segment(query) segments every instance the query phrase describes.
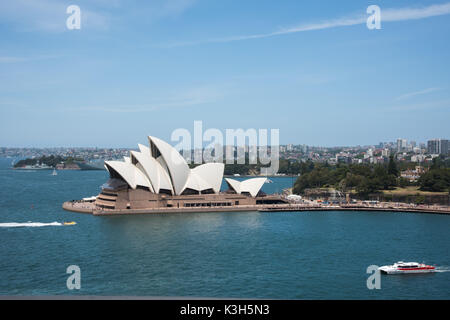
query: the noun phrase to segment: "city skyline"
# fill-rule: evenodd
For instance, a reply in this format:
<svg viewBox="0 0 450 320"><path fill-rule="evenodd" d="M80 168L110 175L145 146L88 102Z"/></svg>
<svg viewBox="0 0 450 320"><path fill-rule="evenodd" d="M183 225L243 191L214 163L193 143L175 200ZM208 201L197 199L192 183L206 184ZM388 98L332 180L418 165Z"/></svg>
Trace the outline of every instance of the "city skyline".
<svg viewBox="0 0 450 320"><path fill-rule="evenodd" d="M427 143L398 138L396 141L381 142L377 144L372 144L349 146L334 146L328 147L303 144L282 144L278 145L280 154L288 155L297 153L304 154L318 152L335 152L335 154L341 154L347 152L356 152L360 154L367 154L371 157L375 156L374 153L377 153L386 159L392 153L401 156L405 153L419 155L442 155L450 154L450 144L448 139L432 139L425 142ZM0 157L4 156L29 155L37 156L48 155L67 155L73 152L75 156L82 155L88 155L90 159L94 155L99 155L103 152L119 152L115 155L121 157L125 155L122 151L135 150L139 150L139 148L133 147L103 147L99 146L93 147L45 147L41 148L29 147L6 147L0 146ZM200 151L211 150L217 147L222 148L224 155L230 147L235 151L241 149L247 154L255 151L262 152L267 148L269 151L275 146L258 146L254 149L248 143L244 145L230 144L216 144L214 147L208 144L204 144L202 148L194 147L177 149L180 153L189 152L189 157L194 157L195 153Z"/></svg>
<svg viewBox="0 0 450 320"><path fill-rule="evenodd" d="M423 145L424 148L427 148L427 143L436 140L450 140L450 138L444 137L434 137L429 139L422 139L416 140L405 138L399 138L371 143L354 144L354 145L349 144L337 145L317 145L300 142L296 143L290 142L284 143L280 143L279 146L305 146L315 148L326 148L330 149L337 148L358 148L369 147L382 148L379 144L389 144L393 148L397 148L398 140L400 139L406 141L408 146L412 142L417 146ZM133 146L105 145L49 145L37 146L15 145L0 145L0 148L13 149L21 149L19 148L28 149L69 149L73 148L88 149L133 149ZM239 147L239 145L234 144L219 144L224 147L229 146ZM174 144L180 140L173 141L169 139L169 142ZM246 146L249 146L248 140L246 140ZM204 147L209 143L204 142ZM194 150L195 148L190 149Z"/></svg>
<svg viewBox="0 0 450 320"><path fill-rule="evenodd" d="M377 144L381 141L394 141L400 136L423 143L433 138L449 138L450 94L449 43L445 40L450 30L450 1L395 1L324 3L285 1L281 4L269 1L228 2L211 2L192 0L154 1L150 3L131 1L76 1L81 10L81 30L68 30L66 25L68 1L37 0L32 2L18 1L0 3L0 146L48 147L75 146L128 147L150 134L169 141L171 133L178 128L191 129L195 120L202 120L206 128L280 129L280 144L300 144L330 146ZM373 3L381 7L381 30L368 30L366 8Z"/></svg>

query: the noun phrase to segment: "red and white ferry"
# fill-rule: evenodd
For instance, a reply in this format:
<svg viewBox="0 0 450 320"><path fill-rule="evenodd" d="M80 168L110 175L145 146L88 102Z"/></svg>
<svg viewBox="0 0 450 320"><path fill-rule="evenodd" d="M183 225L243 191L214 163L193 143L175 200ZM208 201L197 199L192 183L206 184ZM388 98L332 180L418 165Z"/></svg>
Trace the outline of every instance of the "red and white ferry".
<svg viewBox="0 0 450 320"><path fill-rule="evenodd" d="M433 266L422 264L415 262L407 262L399 261L399 262L392 264L394 265L390 265L379 267L380 271L387 274L420 273L426 273L433 272L435 271L435 267Z"/></svg>

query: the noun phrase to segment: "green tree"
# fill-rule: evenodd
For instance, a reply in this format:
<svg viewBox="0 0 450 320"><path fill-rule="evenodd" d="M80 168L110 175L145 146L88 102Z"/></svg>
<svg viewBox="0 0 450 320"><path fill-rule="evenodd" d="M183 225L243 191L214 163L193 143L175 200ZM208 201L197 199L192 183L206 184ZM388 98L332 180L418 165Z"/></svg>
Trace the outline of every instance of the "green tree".
<svg viewBox="0 0 450 320"><path fill-rule="evenodd" d="M420 177L418 182L421 190L426 191L438 192L449 191L450 187L450 168L443 168L441 169L431 169Z"/></svg>
<svg viewBox="0 0 450 320"><path fill-rule="evenodd" d="M390 155L389 160L388 169L388 173L397 177L399 174L396 163L395 164L394 156L392 155Z"/></svg>

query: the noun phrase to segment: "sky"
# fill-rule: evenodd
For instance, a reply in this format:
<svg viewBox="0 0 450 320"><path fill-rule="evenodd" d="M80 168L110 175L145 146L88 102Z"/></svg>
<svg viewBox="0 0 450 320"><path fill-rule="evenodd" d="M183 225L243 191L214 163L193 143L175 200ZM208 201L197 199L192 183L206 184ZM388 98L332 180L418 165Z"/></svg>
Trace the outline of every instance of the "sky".
<svg viewBox="0 0 450 320"><path fill-rule="evenodd" d="M192 132L195 120L203 121L203 129L279 129L280 143L332 146L367 145L404 138L420 142L435 138L450 138L450 1L430 0L389 1L207 0L17 0L0 2L0 147L135 147L137 143L146 143L146 135L153 135L169 142L173 130L184 128ZM368 29L366 22L368 5L377 5L381 10L381 29ZM76 4L81 10L80 29L68 29L66 23L71 14L66 12L67 7Z"/></svg>

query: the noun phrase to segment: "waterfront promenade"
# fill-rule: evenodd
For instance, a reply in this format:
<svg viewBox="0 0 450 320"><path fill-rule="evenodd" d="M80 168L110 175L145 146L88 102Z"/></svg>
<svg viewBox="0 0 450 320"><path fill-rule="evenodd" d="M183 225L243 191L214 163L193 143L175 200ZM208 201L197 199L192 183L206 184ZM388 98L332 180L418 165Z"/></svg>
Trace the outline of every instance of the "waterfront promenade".
<svg viewBox="0 0 450 320"><path fill-rule="evenodd" d="M438 214L445 214L450 215L450 206L426 205L418 205L402 203L395 203L385 202L374 204L368 204L363 202L352 204L329 205L321 204L298 204L294 203L270 205L247 205L215 207L194 207L180 208L168 207L152 209L124 209L120 210L110 209L99 209L93 202L73 201L63 203L63 209L81 213L87 213L100 216L111 215L148 214L179 213L216 212L237 212L250 211L273 212L291 212L314 211L373 211L396 212L408 212Z"/></svg>
<svg viewBox="0 0 450 320"><path fill-rule="evenodd" d="M367 205L369 204L357 203L359 204L324 205L300 204L279 205L269 206L260 209L257 211L272 212L276 212L289 211L293 212L304 211L373 211L396 212L410 212L423 213L446 214L450 215L450 206L421 205L416 205L401 203L384 203Z"/></svg>

